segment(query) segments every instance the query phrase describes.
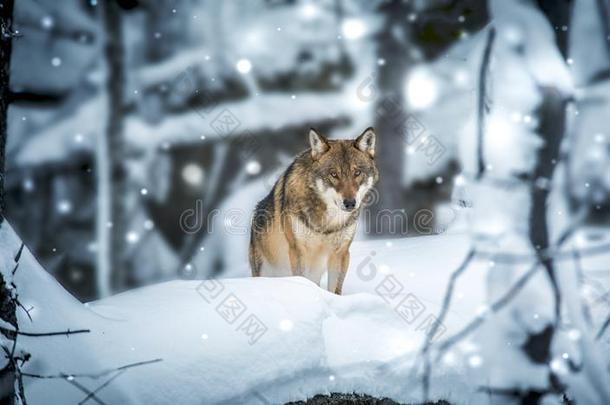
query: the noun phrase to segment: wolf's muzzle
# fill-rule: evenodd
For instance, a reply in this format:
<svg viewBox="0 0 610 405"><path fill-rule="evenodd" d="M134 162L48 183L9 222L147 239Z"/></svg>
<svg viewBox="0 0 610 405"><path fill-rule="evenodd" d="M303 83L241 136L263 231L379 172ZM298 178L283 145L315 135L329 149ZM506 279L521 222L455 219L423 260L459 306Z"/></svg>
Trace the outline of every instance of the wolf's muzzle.
<svg viewBox="0 0 610 405"><path fill-rule="evenodd" d="M349 211L353 210L356 206L356 200L354 199L344 199L343 201L343 205L345 210Z"/></svg>

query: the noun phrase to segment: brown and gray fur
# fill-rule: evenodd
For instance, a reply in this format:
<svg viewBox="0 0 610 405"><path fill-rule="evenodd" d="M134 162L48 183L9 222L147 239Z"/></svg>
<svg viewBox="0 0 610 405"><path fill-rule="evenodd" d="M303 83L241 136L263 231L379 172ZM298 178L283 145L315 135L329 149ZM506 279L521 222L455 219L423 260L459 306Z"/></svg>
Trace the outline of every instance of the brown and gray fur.
<svg viewBox="0 0 610 405"><path fill-rule="evenodd" d="M249 255L252 276L304 276L319 285L322 275L328 271L328 290L340 295L349 264L349 248L355 234L357 221L364 197L377 181L379 176L375 161L376 134L371 127L355 139L343 140L329 140L311 128L308 135L310 148L300 154L280 177L269 194L258 203L253 216Z"/></svg>

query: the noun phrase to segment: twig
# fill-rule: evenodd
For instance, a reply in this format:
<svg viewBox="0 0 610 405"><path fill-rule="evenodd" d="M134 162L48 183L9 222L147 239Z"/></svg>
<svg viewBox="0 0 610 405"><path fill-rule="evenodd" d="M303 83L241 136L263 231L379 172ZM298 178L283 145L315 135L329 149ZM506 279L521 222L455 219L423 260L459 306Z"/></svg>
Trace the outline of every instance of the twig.
<svg viewBox="0 0 610 405"><path fill-rule="evenodd" d="M124 370L135 367L150 364L160 362L164 360L160 358L155 359L133 363L131 363L117 368L117 370Z"/></svg>
<svg viewBox="0 0 610 405"><path fill-rule="evenodd" d="M18 389L18 395L20 399L22 405L27 405L27 401L25 395L25 389L22 376L19 368L16 368L15 372L16 372L17 387Z"/></svg>
<svg viewBox="0 0 610 405"><path fill-rule="evenodd" d="M538 257L532 256L537 259L530 269L518 279L506 293L490 306L491 312L497 312L510 302L510 301L537 271L543 257L546 257L543 251ZM479 316L475 318L460 331L439 345L439 352L436 358L438 360L446 350L480 326L484 322L485 316ZM558 238L554 249L548 249L551 251L558 249L570 238L579 227L581 222L584 217L584 211L580 211L576 216L574 220L570 226L564 230ZM565 253L573 254L573 250ZM476 252L477 256L481 252ZM493 261L496 261L495 256Z"/></svg>
<svg viewBox="0 0 610 405"><path fill-rule="evenodd" d="M580 257L588 255L590 256L610 252L610 243L580 249L560 250L563 245L567 242L580 227L589 212L588 208L583 206L575 215L571 223L559 236L554 245L546 249L541 250L535 254L517 254L477 251L476 254L477 258L493 259L495 263L512 264L521 264L530 262L533 260L551 260L555 261L573 259L575 253Z"/></svg>
<svg viewBox="0 0 610 405"><path fill-rule="evenodd" d="M31 307L29 311L19 300L16 300L17 305L23 310L31 322L33 320L31 316L30 311L32 309Z"/></svg>
<svg viewBox="0 0 610 405"><path fill-rule="evenodd" d="M446 288L442 305L436 321L427 332L424 345L419 355L424 357L424 370L422 378L424 401L428 400L430 382L431 366L428 353L433 339L436 334L438 329L445 319L449 309L456 281L468 267L475 255L475 250L471 249L460 265L451 275Z"/></svg>
<svg viewBox="0 0 610 405"><path fill-rule="evenodd" d="M76 378L87 378L96 379L110 374L114 372L140 366L161 362L163 360L161 358L133 363L96 373L92 373L70 374L63 373L46 375L27 373L23 373L24 376L32 378L45 379L66 379L70 380Z"/></svg>
<svg viewBox="0 0 610 405"><path fill-rule="evenodd" d="M75 334L90 333L90 329L82 329L51 332L27 332L21 331L17 322L9 322L4 319L10 327L0 326L0 331L12 341L12 347L0 345L6 356L8 362L5 369L13 370L16 388L13 394L23 405L27 405L23 377L46 379L61 379L68 382L84 393L86 397L79 403L82 404L91 399L100 405L106 405L95 395L100 391L125 372L131 368L161 361L161 359L157 359L128 364L114 369L97 373L72 375L63 373L55 375L41 375L23 372L21 368L30 358L28 352L16 357L17 341L18 336L38 337L67 336ZM14 282L4 282L7 302L13 305L15 309L18 307L23 309L31 320L28 310L18 301L17 286ZM92 392L74 379L78 377L96 379L114 373L116 373ZM18 269L24 246L23 242L14 257L15 266L12 271L13 277Z"/></svg>
<svg viewBox="0 0 610 405"><path fill-rule="evenodd" d="M14 276L18 268L20 259L21 257L24 246L24 244L22 241L21 245L14 258L15 265L12 271L12 275Z"/></svg>
<svg viewBox="0 0 610 405"><path fill-rule="evenodd" d="M497 312L507 305L537 272L539 270L540 262L536 261L511 287L507 292L490 306L489 311L494 313ZM467 336L479 327L483 323L486 318L486 314L483 314L476 317L457 333L439 344L438 351L435 360L436 361L450 348L455 344Z"/></svg>
<svg viewBox="0 0 610 405"><path fill-rule="evenodd" d="M606 330L610 325L610 313L609 313L604 323L600 329L598 331L595 338L598 340L603 336Z"/></svg>
<svg viewBox="0 0 610 405"><path fill-rule="evenodd" d="M67 380L68 382L84 393L88 395L92 394L91 390L90 390L75 380ZM107 405L101 399L94 394L90 398L98 403L98 405Z"/></svg>
<svg viewBox="0 0 610 405"><path fill-rule="evenodd" d="M479 72L478 108L477 115L477 159L478 163L477 180L481 179L485 170L484 152L483 150L485 123L485 106L487 73L488 73L492 50L495 37L495 28L492 26L488 32L487 38Z"/></svg>
<svg viewBox="0 0 610 405"><path fill-rule="evenodd" d="M60 336L64 335L66 336L76 334L86 333L90 333L90 330L88 329L71 330L69 329L65 331L53 332L43 332L39 333L33 332L26 332L15 330L0 326L0 331L14 333L21 336L38 337Z"/></svg>
<svg viewBox="0 0 610 405"><path fill-rule="evenodd" d="M544 255L544 251L542 254L537 256L532 256L535 261L531 268L519 278L507 292L490 306L490 312L497 312L510 302L513 297L520 291L537 271ZM440 344L434 362L438 361L442 356L445 351L475 330L483 323L486 318L484 314L476 317L460 331ZM471 251L459 268L454 271L451 275L439 317L445 317L450 305L450 299L455 281L473 259L480 255L480 251ZM428 353L432 344L430 337L435 335L428 334L425 341L425 345L421 353L424 354L424 372L422 378L424 397L426 401L429 388L431 373L431 366ZM559 249L574 233L579 227L586 214L586 210L580 210L575 216L570 226L565 229L559 236L555 245L555 249ZM439 322L432 327L437 330ZM495 262L496 257L492 256Z"/></svg>
<svg viewBox="0 0 610 405"><path fill-rule="evenodd" d="M573 259L575 270L576 278L578 285L579 290L582 285L586 283L587 281L582 268L580 257L580 255L577 249L573 249ZM591 311L587 303L582 302L582 308L583 316L589 328L592 324Z"/></svg>
<svg viewBox="0 0 610 405"><path fill-rule="evenodd" d="M78 405L81 405L88 401L88 400L94 398L97 393L107 386L114 380L127 371L124 369L119 371L113 376L105 382L99 386L93 391L88 394L85 398L78 403Z"/></svg>
<svg viewBox="0 0 610 405"><path fill-rule="evenodd" d="M497 253L488 251L477 251L477 258L488 259L493 259L496 263L509 264L524 264L536 259L536 255L528 254ZM560 261L572 259L573 255L573 250L560 250L557 248L551 248L546 250L541 250L541 258L547 260L551 259L555 261ZM579 249L579 254L583 257L588 257L606 253L610 253L610 242L598 245Z"/></svg>

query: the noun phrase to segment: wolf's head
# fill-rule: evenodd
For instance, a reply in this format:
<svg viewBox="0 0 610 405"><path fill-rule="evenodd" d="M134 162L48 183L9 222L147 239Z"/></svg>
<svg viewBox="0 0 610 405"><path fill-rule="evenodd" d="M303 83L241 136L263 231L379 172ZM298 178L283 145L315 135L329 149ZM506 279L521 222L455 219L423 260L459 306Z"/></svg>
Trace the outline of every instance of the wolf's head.
<svg viewBox="0 0 610 405"><path fill-rule="evenodd" d="M368 128L355 139L341 140L329 140L315 130L310 128L309 135L310 151L313 162L312 167L316 191L329 208L338 208L344 211L351 211L360 208L364 197L377 181L379 176L375 161L376 134L373 128Z"/></svg>

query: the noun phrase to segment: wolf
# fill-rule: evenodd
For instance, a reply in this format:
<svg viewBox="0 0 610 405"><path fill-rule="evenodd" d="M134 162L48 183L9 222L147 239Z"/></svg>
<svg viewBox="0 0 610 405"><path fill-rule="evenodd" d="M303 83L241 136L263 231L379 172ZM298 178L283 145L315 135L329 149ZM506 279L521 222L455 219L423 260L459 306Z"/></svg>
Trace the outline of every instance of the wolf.
<svg viewBox="0 0 610 405"><path fill-rule="evenodd" d="M358 218L366 195L378 181L379 175L375 160L376 133L370 126L355 139L329 140L313 128L308 131L309 148L298 155L276 182L268 195L257 204L252 218L249 257L252 276L303 276L319 285L324 272L328 273L328 290L340 295L349 264L349 248L354 237Z"/></svg>

